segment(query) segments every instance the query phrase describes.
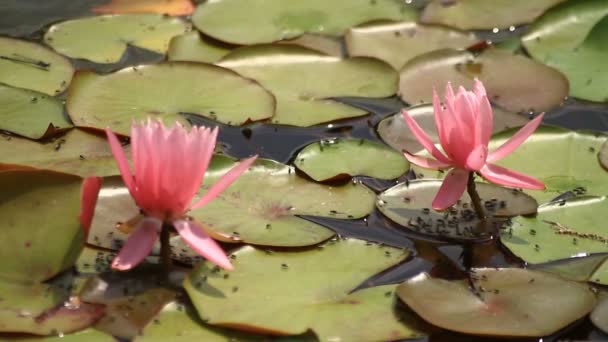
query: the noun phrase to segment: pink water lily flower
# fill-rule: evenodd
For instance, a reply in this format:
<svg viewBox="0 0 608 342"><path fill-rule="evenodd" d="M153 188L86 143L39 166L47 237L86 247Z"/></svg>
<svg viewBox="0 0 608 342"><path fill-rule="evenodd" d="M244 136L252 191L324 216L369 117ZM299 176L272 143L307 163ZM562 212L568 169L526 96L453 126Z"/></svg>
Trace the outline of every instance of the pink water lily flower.
<svg viewBox="0 0 608 342"><path fill-rule="evenodd" d="M166 128L162 122L148 120L147 123L133 123L131 130L131 151L134 170L133 174L119 141L114 133L108 128L106 132L111 149L119 168L124 183L137 204L143 212L144 217L138 221L134 231L129 237L112 264L113 269L128 270L141 262L151 251L164 223L171 223L185 242L199 254L221 267L231 271L232 265L221 247L209 236L203 225L186 216L188 210L201 207L217 196L237 179L253 163L257 156L241 161L222 177L197 201L193 200L203 180L204 175L210 163L216 142L218 131L217 127L213 130L202 127L194 127L189 131L178 123L171 128Z"/></svg>
<svg viewBox="0 0 608 342"><path fill-rule="evenodd" d="M435 145L427 134L407 112L403 109L402 114L411 131L422 145L435 159L431 159L414 155L404 150L406 158L411 162L424 168L437 169L450 169L432 203L433 208L437 210L444 210L455 204L465 191L470 173L477 172L490 182L511 187L531 189L545 189L542 181L518 172L497 165L493 163L502 159L511 153L517 148L533 133L542 121L544 114L538 116L523 127L507 141L492 152L488 152L488 145L492 134L493 114L483 83L476 79L473 92L467 91L461 86L456 96L450 83L446 84L445 103L441 103L435 90L433 98L435 121L440 143L445 154Z"/></svg>

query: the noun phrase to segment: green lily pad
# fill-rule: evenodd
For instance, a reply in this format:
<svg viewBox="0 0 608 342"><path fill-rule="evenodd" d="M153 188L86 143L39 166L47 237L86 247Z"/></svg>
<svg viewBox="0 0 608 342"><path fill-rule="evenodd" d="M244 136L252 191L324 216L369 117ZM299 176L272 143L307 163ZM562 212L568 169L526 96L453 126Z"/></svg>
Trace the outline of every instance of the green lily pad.
<svg viewBox="0 0 608 342"><path fill-rule="evenodd" d="M168 60L173 61L187 61L209 63L215 63L228 54L235 48L235 46L217 41L206 36L202 36L196 31L191 31L172 38L168 50Z"/></svg>
<svg viewBox="0 0 608 342"><path fill-rule="evenodd" d="M556 274L564 278L576 281L584 282L590 280L598 269L608 257L607 253L600 253L588 256L572 257L569 258L553 261L541 264L536 264L528 265L528 268L545 272Z"/></svg>
<svg viewBox="0 0 608 342"><path fill-rule="evenodd" d="M422 336L422 332L416 329L411 320L399 321L393 307L395 285L390 285L362 290L349 294L352 289L369 277L404 260L409 255L408 251L383 246L379 247L360 240L349 239L335 241L311 250L296 252L275 252L270 254L250 246L243 247L232 254L235 270L226 275L206 263L200 264L185 281L184 285L201 318L210 324L222 326L245 327L249 330L269 332L284 335L300 334L311 328L323 342L333 339L346 341L361 340L387 340ZM341 275L336 277L337 269Z"/></svg>
<svg viewBox="0 0 608 342"><path fill-rule="evenodd" d="M540 263L593 253L608 252L606 244L608 237L605 233L605 226L600 213L608 208L608 200L604 197L582 197L566 201L548 204L540 207L537 216L532 218L518 217L514 219L511 227L503 231L501 235L501 241L512 253L530 263ZM596 278L593 274L590 278Z"/></svg>
<svg viewBox="0 0 608 342"><path fill-rule="evenodd" d="M599 284L606 285L608 284L608 261L604 261L595 271L589 278L589 281Z"/></svg>
<svg viewBox="0 0 608 342"><path fill-rule="evenodd" d="M70 61L66 58L38 44L15 39L0 37L0 82L11 86L34 90L49 95L55 95L64 91L68 86L72 78L74 71Z"/></svg>
<svg viewBox="0 0 608 342"><path fill-rule="evenodd" d="M50 27L44 37L44 41L56 51L69 57L86 59L98 63L106 64L119 62L128 45L132 45L159 53L164 54L168 49L171 38L187 31L188 27L186 23L179 18L164 16L160 14L126 14L122 15L108 15L89 17L61 22Z"/></svg>
<svg viewBox="0 0 608 342"><path fill-rule="evenodd" d="M307 146L299 152L295 159L294 165L313 179L317 181L323 181L345 175L353 176L361 175L384 179L394 179L405 173L409 167L409 163L402 154L382 144L362 139L346 139L334 138L332 139L325 139Z"/></svg>
<svg viewBox="0 0 608 342"><path fill-rule="evenodd" d="M341 37L335 37L316 34L304 34L294 38L276 42L276 44L296 45L305 47L312 50L318 51L331 56L341 57L344 55L343 50L343 43Z"/></svg>
<svg viewBox="0 0 608 342"><path fill-rule="evenodd" d="M90 342L114 342L117 340L115 338L109 335L99 331L92 328L88 328L83 330L72 333L66 334L62 333L55 336L39 337L32 337L30 338L21 336L17 339L12 337L6 340L7 341L32 342L79 342L83 341ZM0 337L0 341L6 341L1 337Z"/></svg>
<svg viewBox="0 0 608 342"><path fill-rule="evenodd" d="M532 22L544 12L551 7L564 1L565 0L537 0L533 1L523 0L492 0L494 1L474 0L446 2L442 0L432 0L425 8L421 15L420 20L425 23L439 24L454 27L461 29L482 29L505 28L515 25L525 24Z"/></svg>
<svg viewBox="0 0 608 342"><path fill-rule="evenodd" d="M32 91L5 86L0 83L0 116L1 120L0 129L8 131L33 139L39 139L54 133L57 129L71 127L71 123L67 121L63 114L63 105L60 100L50 97L44 94Z"/></svg>
<svg viewBox="0 0 608 342"><path fill-rule="evenodd" d="M603 57L608 51L608 46L604 39L608 30L608 6L605 1L597 0L583 0L581 1L569 1L549 11L531 27L527 34L522 37L523 44L532 57L562 72L568 78L570 85L570 95L587 100L598 101L608 101L608 92L604 85L608 80L605 75L608 70L605 65Z"/></svg>
<svg viewBox="0 0 608 342"><path fill-rule="evenodd" d="M52 140L41 143L22 138L0 135L0 153L3 157L0 163L0 170L16 168L31 168L44 169L73 174L85 177L94 175L99 176L115 175L119 173L106 138L80 129L72 129L62 136L56 137Z"/></svg>
<svg viewBox="0 0 608 342"><path fill-rule="evenodd" d="M607 141L603 143L600 149L598 156L600 164L607 170L608 170L608 139Z"/></svg>
<svg viewBox="0 0 608 342"><path fill-rule="evenodd" d="M608 296L606 296L605 292L602 292L599 297L599 301L597 305L590 315L590 318L594 325L605 333L608 333Z"/></svg>
<svg viewBox="0 0 608 342"><path fill-rule="evenodd" d="M568 94L568 81L561 73L536 61L521 55L517 55L503 49L488 48L478 55L465 51L459 51L447 49L431 52L417 57L409 61L400 72L400 90L401 98L410 104L427 103L432 102L433 87L437 89L438 93L442 94L448 81L455 87L462 86L472 90L474 77L480 79L484 84L490 100L495 104L510 112L546 111L560 104ZM542 90L527 80L534 79L543 84Z"/></svg>
<svg viewBox="0 0 608 342"><path fill-rule="evenodd" d="M385 191L379 195L376 205L381 212L392 220L406 228L423 234L427 234L444 239L473 240L487 238L488 232L481 230L480 223L471 207L469 197L466 192L452 210L444 212L438 212L431 209L431 204L441 185L442 181L425 179L401 183ZM477 189L487 214L498 216L511 216L531 214L537 211L537 202L531 197L519 191L484 183L477 183Z"/></svg>
<svg viewBox="0 0 608 342"><path fill-rule="evenodd" d="M305 127L334 120L364 115L368 112L328 99L332 97L345 96L372 97L378 98L391 96L396 92L398 74L388 65L375 59L360 57L343 59L338 57L324 55L319 52L295 45L260 45L237 49L220 61L219 65L233 70L244 76L256 80L277 97L276 115L272 119L273 123Z"/></svg>
<svg viewBox="0 0 608 342"><path fill-rule="evenodd" d="M250 169L217 198L203 207L190 212L191 216L218 232L237 236L245 242L259 245L282 246L306 246L321 242L333 236L333 231L298 217L295 215L308 215L348 219L362 218L373 211L375 194L363 185L353 183L341 186L331 186L310 182L296 175L294 168L271 160L258 160ZM201 189L203 192L234 164L230 160L223 160L212 166L205 179L205 183Z"/></svg>
<svg viewBox="0 0 608 342"><path fill-rule="evenodd" d="M345 35L346 46L350 56L360 56L375 57L388 63L398 71L410 60L419 55L443 48L463 49L476 44L479 40L474 34L447 28L442 26L424 25L412 21L406 22L375 24L370 24L349 29Z"/></svg>
<svg viewBox="0 0 608 342"><path fill-rule="evenodd" d="M197 63L173 62L170 63L130 67L109 75L98 75L94 73L78 73L68 94L67 109L72 120L76 125L101 128L111 127L113 131L125 135L129 135L132 120L142 120L148 117L161 119L171 125L177 120L187 125L185 118L179 113L190 113L205 116L228 124L239 125L249 121L261 120L273 116L275 101L272 95L254 81L240 77L231 70L207 64Z"/></svg>
<svg viewBox="0 0 608 342"><path fill-rule="evenodd" d="M403 2L395 0L381 1L357 0L337 0L333 1L313 0L295 3L286 3L280 0L257 0L253 1L227 0L206 2L198 6L192 17L192 21L196 28L208 35L220 40L236 44L243 44L268 43L284 39L294 38L306 33L315 33L336 36L342 35L345 30L352 26L375 20L415 20L416 16L415 10ZM248 10L243 10L245 5Z"/></svg>
<svg viewBox="0 0 608 342"><path fill-rule="evenodd" d="M237 342L254 341L260 341L262 336L252 335L234 330L224 329L206 325L199 319L194 309L189 305L185 305L181 303L173 301L166 305L153 321L144 328L141 335L135 338L134 341L141 342L183 341L188 342L192 341L225 342L233 341Z"/></svg>
<svg viewBox="0 0 608 342"><path fill-rule="evenodd" d="M414 153L421 151L423 147L411 132L400 112L382 119L377 127L377 131L384 142L393 148L399 151L405 150ZM429 135L433 141L439 141L435 124L433 105L429 104L424 104L407 108L408 112L416 121ZM512 113L501 109L495 106L493 109L493 130L495 133L510 128L522 126L526 124L528 120L524 115Z"/></svg>
<svg viewBox="0 0 608 342"><path fill-rule="evenodd" d="M584 316L592 310L596 303L596 297L587 285L567 280L544 273L514 268L506 268L498 269L482 268L473 270L473 281L476 291L472 291L466 281L450 281L434 278L424 273L410 279L398 287L397 294L412 309L430 323L443 328L468 334L513 337L536 336L545 336L553 333Z"/></svg>
<svg viewBox="0 0 608 342"><path fill-rule="evenodd" d="M54 335L68 333L87 328L103 315L103 307L98 305L82 303L75 301L69 301L64 290L45 284L35 284L25 285L0 281L0 332L14 332L29 333L39 335ZM23 257L19 256L19 260L24 261ZM4 250L10 246L3 246Z"/></svg>
<svg viewBox="0 0 608 342"><path fill-rule="evenodd" d="M15 170L0 172L0 215L5 223L2 228L2 248L0 248L0 279L24 283L36 283L50 278L74 264L83 245L84 235L79 221L80 207L81 178L52 172Z"/></svg>

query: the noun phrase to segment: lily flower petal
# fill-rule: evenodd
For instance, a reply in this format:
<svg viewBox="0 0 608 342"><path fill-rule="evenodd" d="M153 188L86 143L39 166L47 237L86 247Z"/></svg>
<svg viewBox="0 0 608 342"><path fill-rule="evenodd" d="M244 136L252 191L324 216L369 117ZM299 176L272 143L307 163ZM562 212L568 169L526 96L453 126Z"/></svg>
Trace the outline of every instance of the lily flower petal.
<svg viewBox="0 0 608 342"><path fill-rule="evenodd" d="M487 146L491 137L493 129L493 112L488 98L484 95L480 100L476 122L476 129L475 127L476 135L476 144L481 144Z"/></svg>
<svg viewBox="0 0 608 342"><path fill-rule="evenodd" d="M545 186L543 182L537 179L507 168L492 164L487 164L479 171L483 177L493 183L512 187L539 190L545 189Z"/></svg>
<svg viewBox="0 0 608 342"><path fill-rule="evenodd" d="M196 209L201 207L208 203L216 197L227 188L235 181L237 180L239 176L247 170L251 164L255 161L258 156L256 155L242 161L231 169L218 180L198 201L191 206L191 209Z"/></svg>
<svg viewBox="0 0 608 342"><path fill-rule="evenodd" d="M85 241L88 234L93 218L99 192L101 188L102 182L102 177L88 177L83 180L81 196L81 203L80 222L83 229L85 233Z"/></svg>
<svg viewBox="0 0 608 342"><path fill-rule="evenodd" d="M129 237L121 249L119 253L114 259L112 263L112 268L123 271L131 269L143 261L147 255L149 255L158 237L159 232L162 226L162 221L153 217L145 217L139 221L138 226L134 232Z"/></svg>
<svg viewBox="0 0 608 342"><path fill-rule="evenodd" d="M439 161L443 163L450 163L450 159L443 154L434 144L430 138L427 134L409 114L407 111L403 110L401 112L404 118L410 129L414 135L417 139L423 146L428 151Z"/></svg>
<svg viewBox="0 0 608 342"><path fill-rule="evenodd" d="M495 150L488 155L487 162L491 163L502 159L519 147L537 128L543 120L544 112L529 122L517 132L507 141Z"/></svg>
<svg viewBox="0 0 608 342"><path fill-rule="evenodd" d="M418 156L412 154L404 150L403 152L407 160L414 164L424 168L436 170L443 169L451 167L451 164L443 163L434 159Z"/></svg>
<svg viewBox="0 0 608 342"><path fill-rule="evenodd" d="M116 136L110 129L111 128L106 128L105 131L113 154L122 177L124 183L129 190L133 197L135 195L135 185L134 178L123 150L121 144Z"/></svg>
<svg viewBox="0 0 608 342"><path fill-rule="evenodd" d="M432 206L434 210L443 210L449 208L457 202L463 194L466 188L470 171L462 169L454 168L448 174L445 178L440 188L433 201Z"/></svg>
<svg viewBox="0 0 608 342"><path fill-rule="evenodd" d="M465 165L466 168L471 171L477 171L486 164L487 150L487 145L477 145L471 152L467 158Z"/></svg>
<svg viewBox="0 0 608 342"><path fill-rule="evenodd" d="M204 232L203 228L198 225L195 221L175 220L173 224L175 228L185 242L199 254L219 266L227 270L232 270L233 267L225 253L217 243Z"/></svg>

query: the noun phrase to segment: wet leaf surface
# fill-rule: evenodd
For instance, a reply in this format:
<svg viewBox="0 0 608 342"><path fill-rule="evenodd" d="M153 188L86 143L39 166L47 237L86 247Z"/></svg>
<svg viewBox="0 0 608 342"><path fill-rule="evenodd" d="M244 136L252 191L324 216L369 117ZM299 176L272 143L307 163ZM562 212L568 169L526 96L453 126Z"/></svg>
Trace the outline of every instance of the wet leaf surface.
<svg viewBox="0 0 608 342"><path fill-rule="evenodd" d="M405 250L369 245L360 240L349 239L330 242L318 248L297 252L278 252L268 253L250 246L244 247L233 253L235 269L226 276L220 271L214 271L207 262L202 264L187 278L184 284L201 318L214 325L240 327L251 330L287 334L300 334L311 328L323 341L331 337L343 340L395 339L419 336L423 333L417 330L412 317L408 317L401 323L392 307L394 285L367 289L348 294L351 289L370 276L404 260L409 253ZM373 325L366 324L372 316L377 323ZM341 277L335 277L336 272L341 272ZM342 319L348 313L348 320Z"/></svg>
<svg viewBox="0 0 608 342"><path fill-rule="evenodd" d="M330 99L331 97L352 96L378 98L392 96L396 91L398 74L389 66L378 60L360 57L344 58L330 56L302 47L290 45L257 45L236 50L222 59L218 64L233 70L246 77L254 79L275 95L277 102L276 114L272 119L272 123L305 127L334 120L365 115L365 111L348 106Z"/></svg>
<svg viewBox="0 0 608 342"><path fill-rule="evenodd" d="M448 281L431 277L425 272L401 284L397 290L398 296L427 321L440 327L468 334L510 337L537 336L545 336L555 332L589 313L596 304L596 296L585 284L569 281L543 273L514 268L502 268L495 269L482 268L473 270L474 284L478 294L471 290L466 281Z"/></svg>
<svg viewBox="0 0 608 342"><path fill-rule="evenodd" d="M190 15L194 10L194 6L190 0L139 0L135 1L127 0L111 0L110 2L103 5L94 7L93 12L103 14L145 13L155 13L176 16Z"/></svg>
<svg viewBox="0 0 608 342"><path fill-rule="evenodd" d="M268 43L284 39L294 38L306 33L317 33L327 35L339 36L348 28L359 24L379 19L394 20L414 19L416 14L413 8L402 2L393 0L386 1L352 0L347 1L337 0L329 2L321 0L312 0L300 3L288 3L278 0L267 1L261 0L248 1L236 0L221 0L202 4L198 6L192 17L193 23L197 29L210 36L223 41L238 44ZM248 10L243 10L245 5Z"/></svg>

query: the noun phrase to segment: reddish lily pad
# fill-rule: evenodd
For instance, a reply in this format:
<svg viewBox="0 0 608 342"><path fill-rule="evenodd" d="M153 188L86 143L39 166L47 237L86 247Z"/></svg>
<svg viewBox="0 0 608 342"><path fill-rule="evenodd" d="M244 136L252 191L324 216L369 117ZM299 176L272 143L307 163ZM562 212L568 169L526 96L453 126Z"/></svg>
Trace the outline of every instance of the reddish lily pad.
<svg viewBox="0 0 608 342"><path fill-rule="evenodd" d="M194 10L194 6L190 0L140 0L136 1L128 0L111 0L110 2L103 5L94 7L92 11L96 13L108 14L129 13L155 13L176 16L190 15Z"/></svg>
<svg viewBox="0 0 608 342"><path fill-rule="evenodd" d="M445 239L472 240L487 238L489 232L479 229L479 221L470 205L470 198L466 192L453 209L442 213L432 210L432 202L442 182L438 180L430 180L424 179L399 184L385 191L379 195L376 205L381 212L392 220L412 231ZM477 190L481 198L486 211L489 215L508 216L525 215L535 213L537 209L537 203L535 199L519 191L484 183L477 183Z"/></svg>
<svg viewBox="0 0 608 342"><path fill-rule="evenodd" d="M71 127L71 123L66 120L63 114L63 105L60 100L41 93L32 91L5 86L0 84L0 129L33 139L39 139L48 135L52 135L57 129Z"/></svg>
<svg viewBox="0 0 608 342"><path fill-rule="evenodd" d="M119 173L108 143L104 137L78 129L72 129L64 135L42 143L18 137L0 136L0 154L4 157L0 162L0 170L19 168L31 168L44 169L73 174L85 177L94 175L99 176L115 175Z"/></svg>
<svg viewBox="0 0 608 342"><path fill-rule="evenodd" d="M437 326L454 331L470 334L512 337L537 336L545 336L553 333L584 316L592 310L596 303L596 297L587 285L567 280L544 273L514 268L491 269L490 268L473 269L475 293L466 281L450 281L434 278L425 273L414 277L399 286L397 292L399 296L412 309L427 321Z"/></svg>
<svg viewBox="0 0 608 342"><path fill-rule="evenodd" d="M177 120L187 125L187 120L179 113L190 113L205 116L228 124L239 125L249 121L261 120L273 116L275 104L274 97L254 81L240 77L231 70L207 64L197 63L173 62L161 64L140 66L127 68L112 74L102 76L92 73L78 73L68 94L67 109L72 120L76 125L102 128L109 127L115 132L125 135L129 134L132 120L142 120L148 117L160 118L167 123L172 124Z"/></svg>
<svg viewBox="0 0 608 342"><path fill-rule="evenodd" d="M479 40L474 34L447 28L442 26L424 25L412 21L406 22L375 24L370 24L349 29L345 36L346 47L350 56L360 56L375 57L388 63L398 71L410 60L419 55L443 48L463 49L476 44Z"/></svg>
<svg viewBox="0 0 608 342"><path fill-rule="evenodd" d="M413 154L421 151L423 147L411 132L400 112L381 120L377 127L377 131L384 142L393 148L398 151L408 151ZM433 141L439 141L435 124L434 113L433 107L430 103L407 108L408 112L416 121L429 135ZM513 113L503 110L498 107L494 107L493 110L494 119L493 128L494 133L511 128L525 125L529 120L523 115Z"/></svg>
<svg viewBox="0 0 608 342"><path fill-rule="evenodd" d="M444 0L433 0L425 7L420 19L424 23L440 24L463 29L482 29L505 28L511 26L529 23L533 21L549 8L564 1L565 0L537 0L533 1L523 0L495 0L491 1L479 0L453 1L447 2Z"/></svg>
<svg viewBox="0 0 608 342"><path fill-rule="evenodd" d="M187 26L181 19L168 17L158 14L127 14L123 15L109 15L83 18L71 20L56 24L50 27L43 40L56 51L69 57L86 59L98 63L114 63L120 60L128 44L163 54L167 51L171 38L187 31Z"/></svg>
<svg viewBox="0 0 608 342"><path fill-rule="evenodd" d="M374 193L362 185L353 183L341 186L331 186L310 182L296 175L294 168L274 161L266 160L259 160L224 192L210 203L201 208L191 211L191 216L218 232L236 236L246 243L275 246L306 246L321 242L333 236L334 232L324 227L298 217L295 215L308 215L348 219L354 219L366 216L373 210ZM204 191L233 164L229 161L219 162L212 166L205 179L205 185L200 189Z"/></svg>
<svg viewBox="0 0 608 342"><path fill-rule="evenodd" d="M225 57L217 64L235 71L242 75L256 80L275 95L277 100L276 114L272 119L273 123L305 127L334 120L364 115L368 112L328 99L332 97L347 96L370 97L378 98L392 96L396 91L398 74L388 65L375 59L360 57L343 59L338 57L325 55L319 52L295 45L278 45L262 45L240 48Z"/></svg>
<svg viewBox="0 0 608 342"><path fill-rule="evenodd" d="M0 82L11 86L34 90L49 95L55 95L63 92L68 86L72 78L74 71L73 67L68 59L38 44L16 39L0 37Z"/></svg>
<svg viewBox="0 0 608 342"><path fill-rule="evenodd" d="M203 263L196 268L185 281L184 285L201 318L213 325L245 328L249 330L269 332L284 335L300 334L311 328L323 342L332 339L348 341L357 340L386 340L419 337L423 334L417 327L411 317L405 317L401 323L393 307L395 285L390 285L362 290L349 294L351 290L370 276L402 261L408 256L409 251L386 247L380 247L358 240L349 239L334 241L311 250L296 252L278 252L268 253L250 246L244 247L232 253L235 270L226 275L214 268L208 263ZM341 276L336 278L336 270L340 270Z"/></svg>
<svg viewBox="0 0 608 342"><path fill-rule="evenodd" d="M14 283L0 282L0 332L12 332L29 333L39 335L52 335L68 333L87 328L103 315L103 306L81 303L77 297L68 299L62 290L50 285L40 284L23 285Z"/></svg>
<svg viewBox="0 0 608 342"><path fill-rule="evenodd" d="M4 190L0 194L0 215L5 223L2 228L3 241L11 241L0 248L0 278L21 283L36 283L50 278L74 264L83 246L84 234L79 220L80 208L80 196L82 179L79 177L45 171L16 170L0 172L0 188Z"/></svg>
<svg viewBox="0 0 608 342"><path fill-rule="evenodd" d="M193 24L203 33L220 40L236 44L244 44L269 43L280 40L294 38L306 33L315 33L336 36L342 35L345 30L352 26L375 20L414 20L416 16L415 10L403 2L396 1L342 0L335 0L330 2L322 0L310 0L299 3L286 3L280 0L255 0L251 1L235 0L218 0L204 3L198 6L192 17ZM242 10L244 5L248 10Z"/></svg>
<svg viewBox="0 0 608 342"><path fill-rule="evenodd" d="M336 138L332 139L325 139L307 146L296 156L294 165L313 179L317 181L323 181L343 175L351 176L362 175L383 179L393 179L402 175L408 170L409 164L403 155L382 144L362 139L345 139Z"/></svg>
<svg viewBox="0 0 608 342"><path fill-rule="evenodd" d="M506 110L514 112L546 111L560 104L568 94L568 81L561 73L529 58L500 49L488 48L478 55L465 51L459 51L447 49L431 52L417 57L409 61L400 72L400 89L401 98L410 104L427 103L432 102L432 91L435 87L441 96L447 82L451 82L456 87L461 85L468 89L473 89L473 79L477 78L483 82L487 91L490 101ZM536 79L543 83L542 90L526 80L531 78Z"/></svg>

